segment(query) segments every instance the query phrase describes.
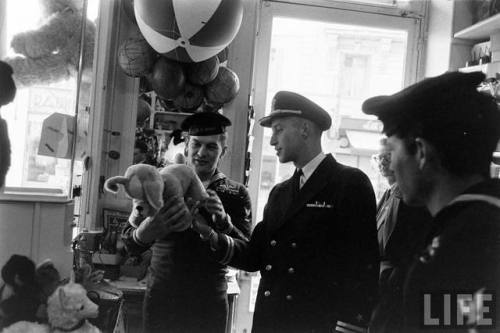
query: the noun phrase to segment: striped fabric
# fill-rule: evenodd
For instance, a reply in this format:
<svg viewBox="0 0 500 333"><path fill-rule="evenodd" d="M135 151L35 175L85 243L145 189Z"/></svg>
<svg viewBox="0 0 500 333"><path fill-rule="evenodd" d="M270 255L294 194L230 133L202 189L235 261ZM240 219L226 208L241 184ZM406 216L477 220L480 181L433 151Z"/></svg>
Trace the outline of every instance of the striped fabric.
<svg viewBox="0 0 500 333"><path fill-rule="evenodd" d="M227 265L230 261L232 258L234 254L234 242L233 238L228 236L224 234L218 234L225 238L227 245L226 253L220 262L221 263Z"/></svg>
<svg viewBox="0 0 500 333"><path fill-rule="evenodd" d="M334 333L335 332L348 333L367 333L367 329L363 327L358 326L341 321L337 321L335 329Z"/></svg>
<svg viewBox="0 0 500 333"><path fill-rule="evenodd" d="M479 201L485 202L500 208L500 200L496 197L488 195L480 194L463 194L458 196L449 203L448 206L452 205L456 203L464 202Z"/></svg>

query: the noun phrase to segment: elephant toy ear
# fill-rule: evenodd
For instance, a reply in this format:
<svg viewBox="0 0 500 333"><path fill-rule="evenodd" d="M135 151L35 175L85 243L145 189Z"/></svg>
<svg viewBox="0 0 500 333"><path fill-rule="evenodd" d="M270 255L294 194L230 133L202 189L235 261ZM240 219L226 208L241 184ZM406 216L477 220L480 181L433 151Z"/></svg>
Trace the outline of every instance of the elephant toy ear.
<svg viewBox="0 0 500 333"><path fill-rule="evenodd" d="M115 176L106 180L104 187L106 190L113 193L117 193L119 188L118 185L122 184L125 188L129 181L130 180L126 177L122 176Z"/></svg>
<svg viewBox="0 0 500 333"><path fill-rule="evenodd" d="M163 205L164 204L163 199L163 195L164 185L163 181L145 181L143 185L144 192L147 200L151 206L157 210L159 210Z"/></svg>

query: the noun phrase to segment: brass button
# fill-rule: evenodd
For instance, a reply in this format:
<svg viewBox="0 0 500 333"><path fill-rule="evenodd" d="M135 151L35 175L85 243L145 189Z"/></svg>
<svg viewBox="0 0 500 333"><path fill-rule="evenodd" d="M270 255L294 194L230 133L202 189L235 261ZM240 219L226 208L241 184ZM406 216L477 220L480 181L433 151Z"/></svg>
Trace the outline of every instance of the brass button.
<svg viewBox="0 0 500 333"><path fill-rule="evenodd" d="M291 245L292 248L296 248L297 247L297 243L296 242L292 242Z"/></svg>
<svg viewBox="0 0 500 333"><path fill-rule="evenodd" d="M264 292L264 296L268 297L269 295L270 297L271 292L267 290L267 291Z"/></svg>
<svg viewBox="0 0 500 333"><path fill-rule="evenodd" d="M272 269L272 265L266 265L265 269L266 271L270 271Z"/></svg>
<svg viewBox="0 0 500 333"><path fill-rule="evenodd" d="M288 273L293 274L295 271L293 267L291 267L288 269Z"/></svg>
<svg viewBox="0 0 500 333"><path fill-rule="evenodd" d="M293 299L292 295L287 295L286 298L286 300L291 301Z"/></svg>
<svg viewBox="0 0 500 333"><path fill-rule="evenodd" d="M276 240L271 240L270 245L274 247L274 245L275 247L277 243Z"/></svg>

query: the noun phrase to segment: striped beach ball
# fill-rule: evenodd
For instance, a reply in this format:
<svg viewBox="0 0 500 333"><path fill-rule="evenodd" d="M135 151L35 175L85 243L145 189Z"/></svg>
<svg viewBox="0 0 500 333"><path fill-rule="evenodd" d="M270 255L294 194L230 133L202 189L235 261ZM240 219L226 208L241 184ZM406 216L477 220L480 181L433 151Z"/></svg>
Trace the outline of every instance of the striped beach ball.
<svg viewBox="0 0 500 333"><path fill-rule="evenodd" d="M134 6L135 16L140 30L147 41L157 52L170 59L183 62L199 62L216 55L232 42L238 31L243 17L243 4L241 0L134 0Z"/></svg>

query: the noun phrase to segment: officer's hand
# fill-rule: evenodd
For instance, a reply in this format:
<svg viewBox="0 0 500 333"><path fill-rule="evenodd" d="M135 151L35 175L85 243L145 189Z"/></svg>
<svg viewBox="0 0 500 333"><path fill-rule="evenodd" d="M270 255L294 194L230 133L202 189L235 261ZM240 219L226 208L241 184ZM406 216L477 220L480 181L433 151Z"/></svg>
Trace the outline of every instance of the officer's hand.
<svg viewBox="0 0 500 333"><path fill-rule="evenodd" d="M209 197L203 200L203 205L207 210L213 217L217 227L221 229L225 229L227 222L227 215L225 211L222 203L215 191L209 189L207 192Z"/></svg>
<svg viewBox="0 0 500 333"><path fill-rule="evenodd" d="M160 239L173 232L178 232L186 230L191 226L192 216L183 199L178 197L173 197L166 201L163 207L155 213L153 217L144 221L137 230L137 236L142 242L149 243L153 242L156 239Z"/></svg>

